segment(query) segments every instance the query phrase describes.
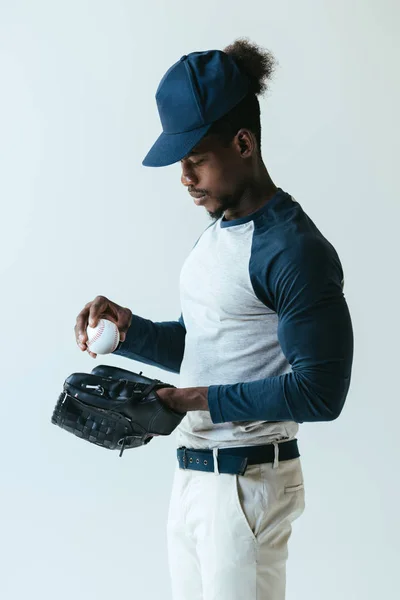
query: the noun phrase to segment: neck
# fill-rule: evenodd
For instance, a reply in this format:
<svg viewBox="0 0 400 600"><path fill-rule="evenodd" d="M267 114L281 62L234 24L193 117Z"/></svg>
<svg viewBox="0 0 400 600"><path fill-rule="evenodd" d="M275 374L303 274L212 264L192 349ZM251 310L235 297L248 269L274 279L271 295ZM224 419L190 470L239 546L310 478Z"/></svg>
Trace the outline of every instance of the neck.
<svg viewBox="0 0 400 600"><path fill-rule="evenodd" d="M228 208L224 213L224 220L232 220L244 217L254 212L267 203L275 194L278 188L273 182L263 162L248 186L244 191L236 208Z"/></svg>

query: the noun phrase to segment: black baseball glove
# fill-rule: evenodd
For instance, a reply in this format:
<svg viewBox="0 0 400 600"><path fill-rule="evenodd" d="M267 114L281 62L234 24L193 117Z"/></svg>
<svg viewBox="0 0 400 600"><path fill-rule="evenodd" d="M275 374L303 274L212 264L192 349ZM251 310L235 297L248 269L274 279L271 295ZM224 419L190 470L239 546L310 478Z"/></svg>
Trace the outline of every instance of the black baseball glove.
<svg viewBox="0 0 400 600"><path fill-rule="evenodd" d="M147 444L154 436L169 435L179 424L186 414L173 411L161 402L156 392L161 388L175 388L175 386L130 371L112 366L101 365L94 368L91 373L73 373L64 382L63 390L57 402L51 419L53 423L83 439L108 449L120 449L120 457L126 448L133 448Z"/></svg>

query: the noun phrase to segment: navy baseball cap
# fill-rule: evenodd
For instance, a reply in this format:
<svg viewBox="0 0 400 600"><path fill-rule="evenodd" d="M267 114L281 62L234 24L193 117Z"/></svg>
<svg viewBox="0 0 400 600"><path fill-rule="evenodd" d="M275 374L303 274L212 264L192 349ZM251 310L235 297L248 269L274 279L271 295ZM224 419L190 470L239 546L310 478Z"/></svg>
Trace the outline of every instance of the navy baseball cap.
<svg viewBox="0 0 400 600"><path fill-rule="evenodd" d="M226 114L246 96L250 89L250 80L239 68L233 57L219 49L200 52L193 52L184 56L167 70L160 82L156 92L156 100L163 131L141 163L145 166L159 167L169 165L181 160L195 147L211 127L213 123Z"/></svg>

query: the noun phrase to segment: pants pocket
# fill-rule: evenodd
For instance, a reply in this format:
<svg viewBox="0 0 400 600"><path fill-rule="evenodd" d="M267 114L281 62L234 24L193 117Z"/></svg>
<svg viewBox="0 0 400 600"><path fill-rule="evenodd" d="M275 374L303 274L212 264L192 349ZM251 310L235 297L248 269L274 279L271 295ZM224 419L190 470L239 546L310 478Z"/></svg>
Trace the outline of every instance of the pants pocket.
<svg viewBox="0 0 400 600"><path fill-rule="evenodd" d="M285 483L283 490L283 498L286 499L291 508L291 513L289 519L291 522L295 520L304 512L305 508L305 492L304 481L296 482L298 475L294 481L297 483Z"/></svg>
<svg viewBox="0 0 400 600"><path fill-rule="evenodd" d="M286 486L284 488L284 493L291 493L296 492L300 490L304 489L304 483L300 483L296 485L292 485Z"/></svg>
<svg viewBox="0 0 400 600"><path fill-rule="evenodd" d="M240 522L247 533L254 541L256 540L264 513L263 494L263 482L262 482L260 465L250 465L247 469L245 475L232 475L234 499L238 517Z"/></svg>

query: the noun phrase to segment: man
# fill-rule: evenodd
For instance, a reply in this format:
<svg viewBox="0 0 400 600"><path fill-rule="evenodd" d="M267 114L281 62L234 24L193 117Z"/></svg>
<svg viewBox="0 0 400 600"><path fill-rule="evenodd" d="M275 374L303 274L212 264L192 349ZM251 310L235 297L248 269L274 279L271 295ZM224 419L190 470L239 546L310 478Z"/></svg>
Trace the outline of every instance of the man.
<svg viewBox="0 0 400 600"><path fill-rule="evenodd" d="M88 303L78 316L75 330L79 346L86 351L86 326L104 316L116 322L122 335L116 354L180 374L180 388L162 388L157 394L170 408L187 413L177 430L177 462L168 515L168 554L174 600L281 600L285 598L286 562L292 522L304 512L304 483L296 437L300 422L329 421L338 418L349 390L353 353L353 335L350 315L343 293L343 271L337 253L294 198L272 182L261 156L260 110L257 95L264 91L275 64L272 55L243 39L224 49L186 54L167 71L158 87L156 98L163 131L143 161L144 166L161 167L181 161L181 181L198 205L204 206L212 221L197 241L183 265L180 278L181 315L177 321L155 322L145 319L101 296Z"/></svg>

